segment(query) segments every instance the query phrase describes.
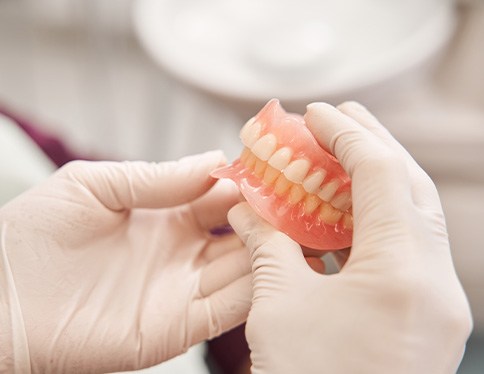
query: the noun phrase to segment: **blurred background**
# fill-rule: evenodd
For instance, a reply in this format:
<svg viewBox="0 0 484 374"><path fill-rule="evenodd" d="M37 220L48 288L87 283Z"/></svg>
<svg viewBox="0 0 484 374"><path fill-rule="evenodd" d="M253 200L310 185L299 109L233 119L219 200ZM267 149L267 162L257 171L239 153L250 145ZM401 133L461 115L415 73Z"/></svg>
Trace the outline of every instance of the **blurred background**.
<svg viewBox="0 0 484 374"><path fill-rule="evenodd" d="M0 204L42 179L62 163L73 158L162 161L216 148L224 149L230 160L238 156L241 148L238 136L239 128L272 97L278 97L286 109L303 113L306 104L312 101L325 101L336 104L346 100L358 100L368 107L412 154L433 178L439 189L447 218L455 265L472 306L475 328L459 373L466 374L484 372L484 115L484 0L359 1L183 0L0 0L0 110L15 121L0 121ZM207 373L205 346L198 346L186 355L147 371L161 373Z"/></svg>

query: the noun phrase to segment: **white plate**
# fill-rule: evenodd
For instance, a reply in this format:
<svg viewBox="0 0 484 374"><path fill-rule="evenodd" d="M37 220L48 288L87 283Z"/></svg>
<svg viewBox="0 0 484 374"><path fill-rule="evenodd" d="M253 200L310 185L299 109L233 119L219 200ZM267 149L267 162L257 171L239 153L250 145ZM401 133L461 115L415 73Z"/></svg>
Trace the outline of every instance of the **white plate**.
<svg viewBox="0 0 484 374"><path fill-rule="evenodd" d="M188 83L213 93L238 99L265 101L274 96L286 101L310 99L344 94L388 79L424 61L443 45L453 30L453 3L449 0L417 0L395 1L359 0L204 0L136 0L134 16L135 28L142 43L155 60L167 71Z"/></svg>

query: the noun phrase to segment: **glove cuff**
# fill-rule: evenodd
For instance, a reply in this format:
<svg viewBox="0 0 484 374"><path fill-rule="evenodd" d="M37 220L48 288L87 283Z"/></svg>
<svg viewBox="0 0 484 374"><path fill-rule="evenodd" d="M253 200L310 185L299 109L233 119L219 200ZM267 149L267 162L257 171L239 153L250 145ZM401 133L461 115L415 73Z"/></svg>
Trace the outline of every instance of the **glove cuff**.
<svg viewBox="0 0 484 374"><path fill-rule="evenodd" d="M8 226L5 222L0 225L0 324L1 328L0 333L0 373L9 372L30 374L31 370L30 357L27 338L22 314L13 277L7 255L6 240Z"/></svg>

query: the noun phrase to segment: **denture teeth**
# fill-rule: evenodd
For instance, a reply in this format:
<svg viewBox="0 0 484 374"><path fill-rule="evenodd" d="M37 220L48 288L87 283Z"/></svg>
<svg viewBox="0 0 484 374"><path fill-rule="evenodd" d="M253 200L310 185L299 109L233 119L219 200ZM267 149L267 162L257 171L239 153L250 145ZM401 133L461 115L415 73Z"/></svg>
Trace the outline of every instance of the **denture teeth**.
<svg viewBox="0 0 484 374"><path fill-rule="evenodd" d="M269 165L268 165L264 173L263 180L266 185L270 185L273 184L281 173L280 171L276 169Z"/></svg>
<svg viewBox="0 0 484 374"><path fill-rule="evenodd" d="M251 148L256 142L260 137L262 128L262 124L256 121L254 117L249 120L242 128L240 132L240 137L242 142L246 147Z"/></svg>
<svg viewBox="0 0 484 374"><path fill-rule="evenodd" d="M294 183L302 183L308 172L311 166L310 161L306 159L298 159L293 161L285 168L283 172L288 180Z"/></svg>
<svg viewBox="0 0 484 374"><path fill-rule="evenodd" d="M259 159L258 158L255 164L254 172L258 177L262 178L263 175L266 168L267 164L266 162Z"/></svg>
<svg viewBox="0 0 484 374"><path fill-rule="evenodd" d="M303 199L303 198L306 194L305 190L303 188L300 184L294 184L291 188L289 194L289 202L292 204L296 204Z"/></svg>
<svg viewBox="0 0 484 374"><path fill-rule="evenodd" d="M334 179L328 183L324 184L320 191L319 190L318 197L322 200L327 202L331 201L331 200L339 187L340 186L340 182L338 180Z"/></svg>
<svg viewBox="0 0 484 374"><path fill-rule="evenodd" d="M302 184L304 188L308 193L312 193L313 194L317 192L327 173L326 170L320 169L316 171L315 171L305 178Z"/></svg>
<svg viewBox="0 0 484 374"><path fill-rule="evenodd" d="M285 169L290 162L291 158L292 158L293 152L290 148L286 147L283 147L276 151L271 157L268 162L270 166L281 171Z"/></svg>
<svg viewBox="0 0 484 374"><path fill-rule="evenodd" d="M251 152L249 148L245 147L244 148L242 152L240 158L240 160L244 165Z"/></svg>
<svg viewBox="0 0 484 374"><path fill-rule="evenodd" d="M323 202L320 209L319 215L320 219L326 223L334 225L335 224L340 220L343 215L343 212L339 210L334 208L331 204L324 202Z"/></svg>
<svg viewBox="0 0 484 374"><path fill-rule="evenodd" d="M260 160L266 161L272 156L276 149L277 141L276 137L272 134L266 134L258 140L255 143L252 147L252 151Z"/></svg>
<svg viewBox="0 0 484 374"><path fill-rule="evenodd" d="M316 195L310 194L305 197L304 202L304 212L307 214L312 214L318 207L321 203L321 201Z"/></svg>
<svg viewBox="0 0 484 374"><path fill-rule="evenodd" d="M281 196L285 194L290 187L291 187L292 183L286 179L286 177L282 174L280 174L276 181L274 188L274 193L279 196Z"/></svg>
<svg viewBox="0 0 484 374"><path fill-rule="evenodd" d="M347 229L353 229L353 218L351 214L347 213L346 212L343 216L342 222L344 227Z"/></svg>
<svg viewBox="0 0 484 374"><path fill-rule="evenodd" d="M257 159L257 158L251 151L249 155L248 155L244 164L247 168L251 169L255 166Z"/></svg>
<svg viewBox="0 0 484 374"><path fill-rule="evenodd" d="M337 209L342 210L340 211L345 211L350 208L351 204L351 195L349 191L345 191L340 193L334 197L331 201L331 205Z"/></svg>

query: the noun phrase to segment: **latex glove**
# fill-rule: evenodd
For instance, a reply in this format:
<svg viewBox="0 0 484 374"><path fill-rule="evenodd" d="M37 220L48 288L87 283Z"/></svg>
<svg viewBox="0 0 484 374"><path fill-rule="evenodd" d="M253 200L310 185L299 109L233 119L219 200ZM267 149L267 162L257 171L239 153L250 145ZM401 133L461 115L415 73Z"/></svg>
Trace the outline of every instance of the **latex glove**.
<svg viewBox="0 0 484 374"><path fill-rule="evenodd" d="M69 164L40 186L27 192L0 209L1 246L0 259L0 322L0 371L58 373L109 372L140 368L153 365L186 351L193 344L220 334L245 321L251 300L250 265L246 250L235 234L219 237L210 236L209 230L226 223L227 210L239 201L236 186L222 183L215 185L209 173L225 161L220 151L160 164L139 162L109 163L76 162Z"/></svg>
<svg viewBox="0 0 484 374"><path fill-rule="evenodd" d="M264 222L244 202L229 211L229 221L250 249L253 273L253 304L247 321L246 334L251 352L253 373L454 373L461 359L472 324L468 303L453 267L444 218L435 186L426 174L370 113L356 103L346 103L337 109L327 104L318 103L309 105L305 120L321 146L335 154L352 178L354 225L353 247L345 265L337 275L320 275L308 266L297 243Z"/></svg>

